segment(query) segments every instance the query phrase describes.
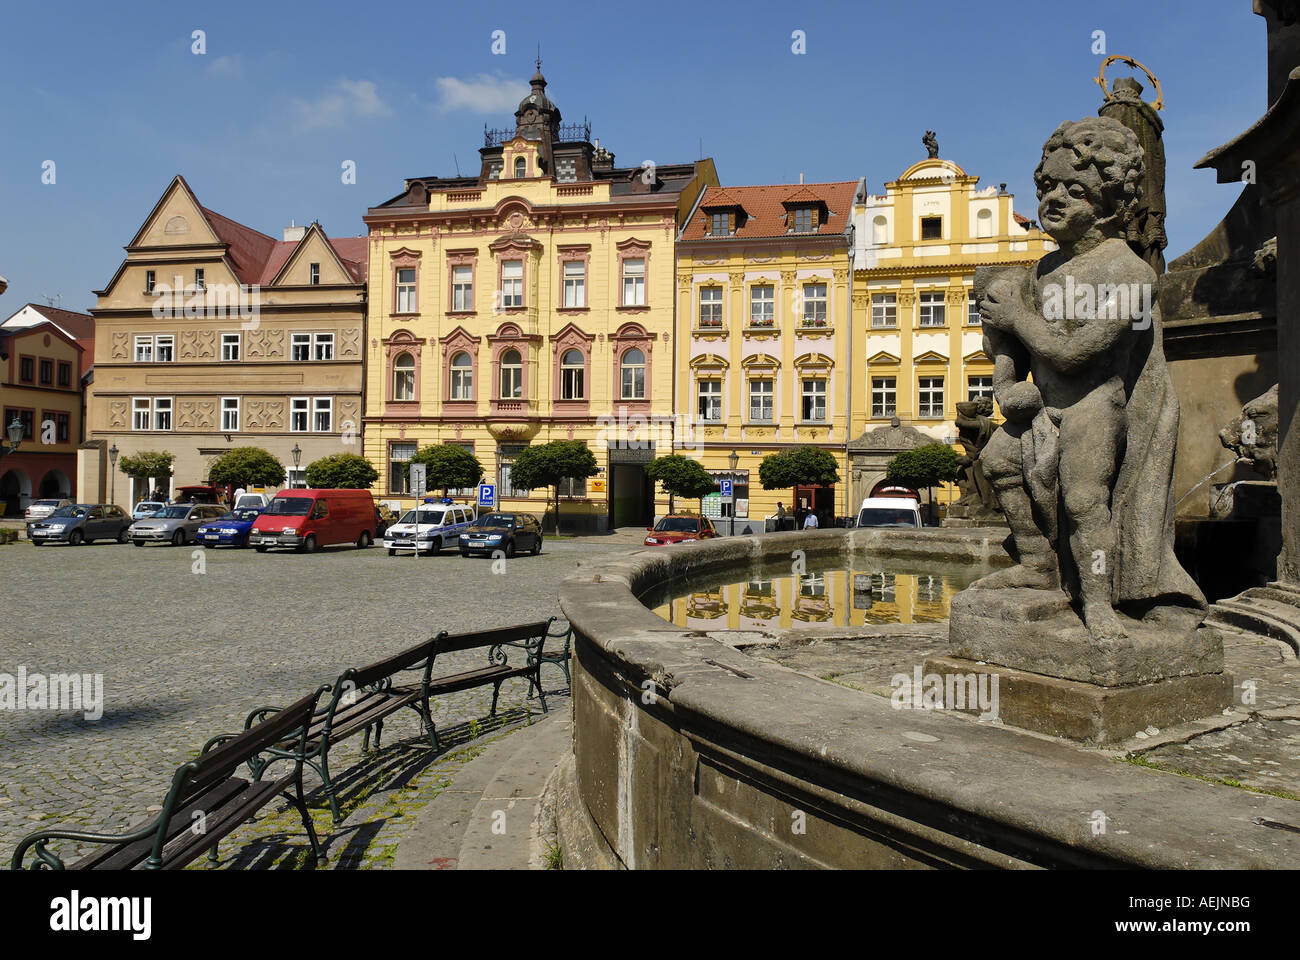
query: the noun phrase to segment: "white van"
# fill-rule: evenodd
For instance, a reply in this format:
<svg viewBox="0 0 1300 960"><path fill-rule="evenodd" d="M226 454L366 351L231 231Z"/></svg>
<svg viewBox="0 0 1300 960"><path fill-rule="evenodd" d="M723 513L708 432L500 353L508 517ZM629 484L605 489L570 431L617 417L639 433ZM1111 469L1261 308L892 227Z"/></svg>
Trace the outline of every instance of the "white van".
<svg viewBox="0 0 1300 960"><path fill-rule="evenodd" d="M922 520L918 502L910 498L900 497L877 497L863 499L857 521L857 527L922 527Z"/></svg>
<svg viewBox="0 0 1300 960"><path fill-rule="evenodd" d="M238 496L236 501L232 508L233 510L250 509L263 509L270 503L270 499L266 494L260 493L243 493Z"/></svg>

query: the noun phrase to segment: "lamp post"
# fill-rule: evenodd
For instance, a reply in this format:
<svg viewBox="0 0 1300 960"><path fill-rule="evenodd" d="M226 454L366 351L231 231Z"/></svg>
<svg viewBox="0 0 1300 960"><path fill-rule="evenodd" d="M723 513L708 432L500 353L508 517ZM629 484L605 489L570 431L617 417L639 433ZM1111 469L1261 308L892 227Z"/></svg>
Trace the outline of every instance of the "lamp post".
<svg viewBox="0 0 1300 960"><path fill-rule="evenodd" d="M17 452L22 438L25 432L24 424L16 414L14 420L7 426L7 434L9 439L10 445L8 449L0 448L0 456L10 453Z"/></svg>
<svg viewBox="0 0 1300 960"><path fill-rule="evenodd" d="M301 458L302 450L296 442L290 452L293 459L295 475L297 473ZM296 478L294 483L291 483L291 487L296 486Z"/></svg>
<svg viewBox="0 0 1300 960"><path fill-rule="evenodd" d="M733 447L728 458L732 484L731 491L732 489L729 531L729 536L734 536L734 526L736 507L735 487L737 466L739 458L737 453Z"/></svg>
<svg viewBox="0 0 1300 960"><path fill-rule="evenodd" d="M110 503L115 504L115 466L120 452L115 443L108 449L108 454L110 461Z"/></svg>

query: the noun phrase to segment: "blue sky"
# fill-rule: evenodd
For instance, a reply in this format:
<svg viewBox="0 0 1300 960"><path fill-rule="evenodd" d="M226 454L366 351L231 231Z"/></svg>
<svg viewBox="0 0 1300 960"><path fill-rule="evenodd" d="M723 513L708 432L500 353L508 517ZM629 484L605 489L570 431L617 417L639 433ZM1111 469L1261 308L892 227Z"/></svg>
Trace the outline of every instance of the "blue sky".
<svg viewBox="0 0 1300 960"><path fill-rule="evenodd" d="M175 173L183 173L205 206L277 237L288 222L318 219L332 236L360 235L364 210L401 191L403 177L476 171L483 126L510 126L540 44L549 93L569 122L589 117L594 135L624 164L681 162L711 155L724 185L865 178L874 192L925 153L919 137L936 129L942 154L989 184L1007 182L1020 212L1036 218L1031 175L1044 139L1060 121L1094 114L1100 100L1092 32L1104 30L1107 52L1134 56L1155 71L1165 92L1169 257L1184 252L1217 223L1239 191L1190 166L1208 150L1247 128L1265 109L1264 21L1250 13L1250 0L1093 0L1087 5L1041 0L816 3L516 4L223 3L202 11L172 2L9 4L0 43L0 273L11 282L0 315L57 293L65 309L87 310L124 256L122 250ZM345 160L356 161L356 185L340 182ZM192 31L205 31L206 54L193 54ZM54 160L56 183L42 184L42 163ZM495 30L505 33L505 55L491 53ZM796 29L806 36L806 54L791 52Z"/></svg>

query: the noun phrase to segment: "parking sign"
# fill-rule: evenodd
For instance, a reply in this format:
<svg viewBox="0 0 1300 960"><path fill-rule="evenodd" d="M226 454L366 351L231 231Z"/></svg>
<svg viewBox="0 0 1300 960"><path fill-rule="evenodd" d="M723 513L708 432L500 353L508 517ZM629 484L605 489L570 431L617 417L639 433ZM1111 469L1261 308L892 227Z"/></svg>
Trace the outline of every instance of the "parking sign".
<svg viewBox="0 0 1300 960"><path fill-rule="evenodd" d="M478 488L478 508L494 509L496 501L494 484L481 484Z"/></svg>
<svg viewBox="0 0 1300 960"><path fill-rule="evenodd" d="M729 478L724 478L719 480L720 488L720 495L725 500L730 500L733 496L733 480Z"/></svg>
<svg viewBox="0 0 1300 960"><path fill-rule="evenodd" d="M422 463L413 463L409 464L411 492L414 496L419 496L423 495L426 489L426 477L427 465Z"/></svg>

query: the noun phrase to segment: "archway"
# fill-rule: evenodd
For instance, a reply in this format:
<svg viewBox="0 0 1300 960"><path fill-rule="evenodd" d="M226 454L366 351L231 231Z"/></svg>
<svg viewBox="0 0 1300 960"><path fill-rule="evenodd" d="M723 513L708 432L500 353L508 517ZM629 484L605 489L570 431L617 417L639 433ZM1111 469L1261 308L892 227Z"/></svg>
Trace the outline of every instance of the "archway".
<svg viewBox="0 0 1300 960"><path fill-rule="evenodd" d="M40 484L38 498L67 498L71 496L71 484L69 478L63 471L56 469L51 469L43 477Z"/></svg>
<svg viewBox="0 0 1300 960"><path fill-rule="evenodd" d="M30 502L32 493L30 479L23 470L15 468L0 475L0 504L4 516L21 515L24 508Z"/></svg>

